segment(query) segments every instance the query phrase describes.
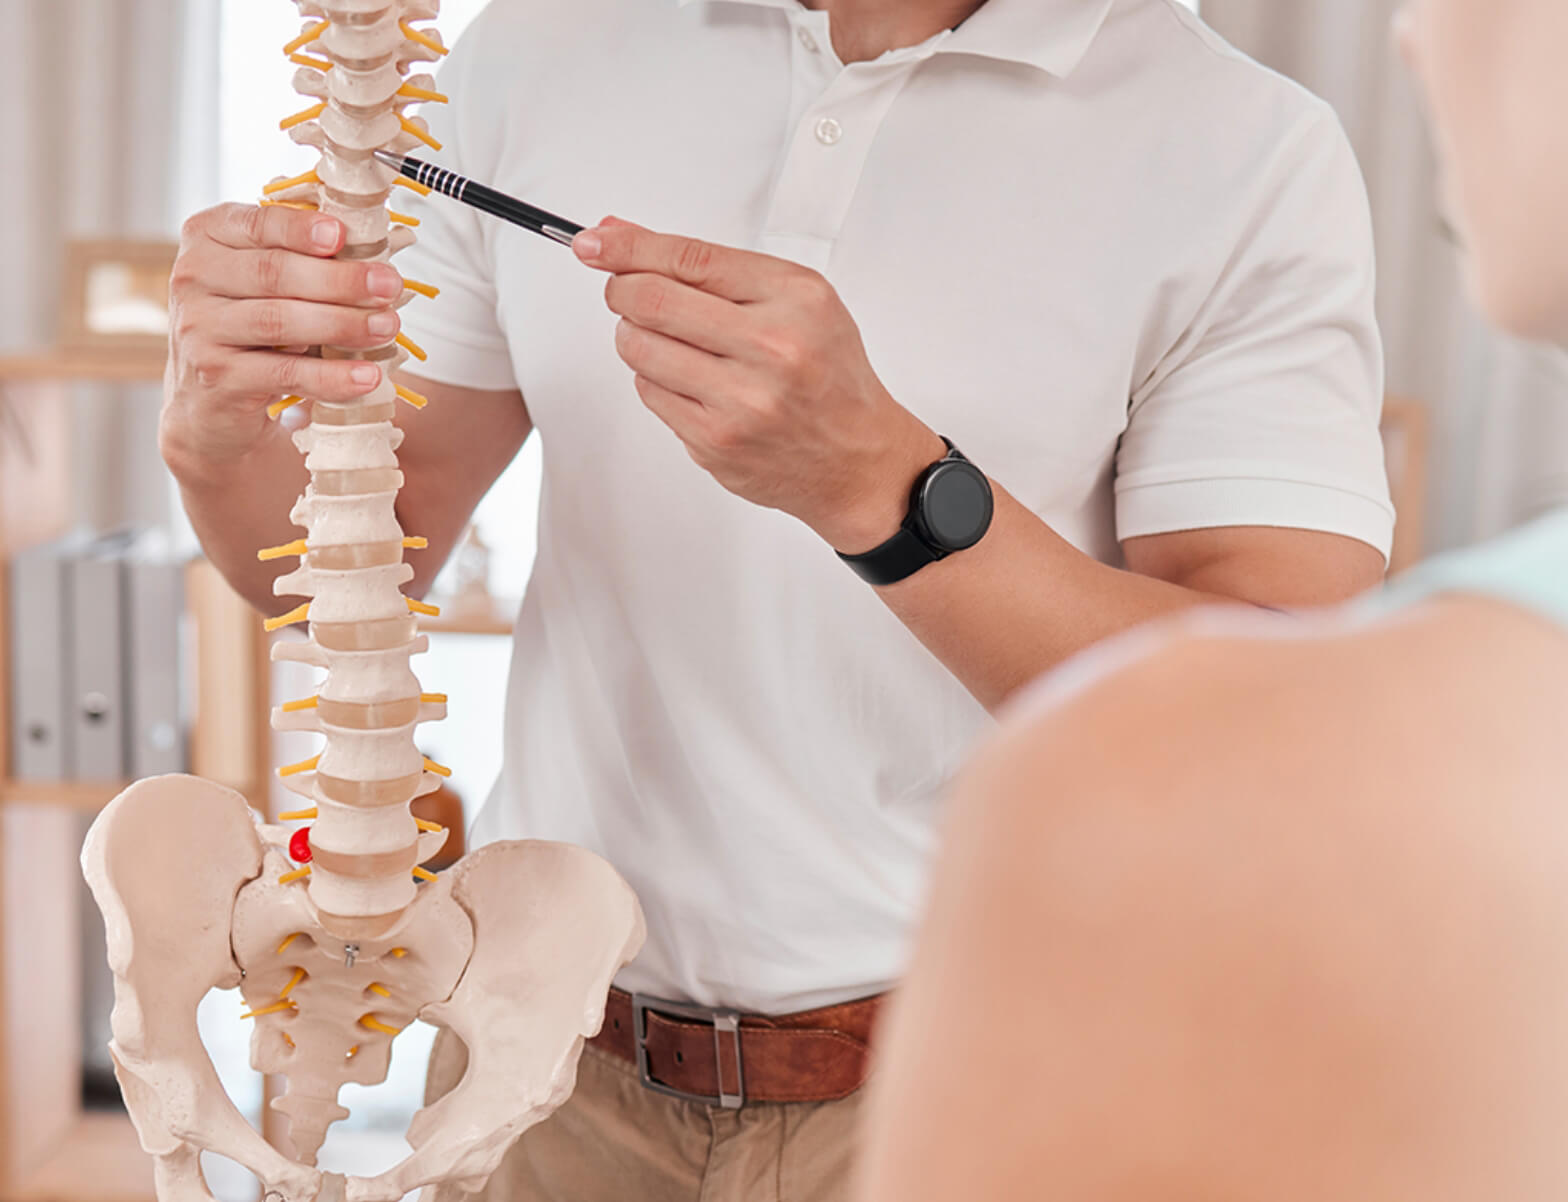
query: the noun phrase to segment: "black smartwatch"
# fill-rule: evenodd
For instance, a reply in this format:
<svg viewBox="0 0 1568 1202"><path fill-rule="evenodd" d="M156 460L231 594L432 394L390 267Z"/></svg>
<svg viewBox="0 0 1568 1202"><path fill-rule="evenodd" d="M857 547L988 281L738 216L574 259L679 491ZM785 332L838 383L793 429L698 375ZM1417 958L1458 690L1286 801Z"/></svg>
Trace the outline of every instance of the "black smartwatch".
<svg viewBox="0 0 1568 1202"><path fill-rule="evenodd" d="M841 559L865 581L878 586L900 582L929 564L976 545L989 528L994 513L994 499L988 479L944 436L949 454L923 471L914 484L908 514L898 532L884 543L860 555L839 554Z"/></svg>

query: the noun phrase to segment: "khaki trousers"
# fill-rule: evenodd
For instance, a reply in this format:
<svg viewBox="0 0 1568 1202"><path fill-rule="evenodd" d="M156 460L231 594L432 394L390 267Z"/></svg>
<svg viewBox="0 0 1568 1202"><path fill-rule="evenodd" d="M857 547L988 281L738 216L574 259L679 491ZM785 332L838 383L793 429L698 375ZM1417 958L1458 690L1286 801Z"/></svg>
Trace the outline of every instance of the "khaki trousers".
<svg viewBox="0 0 1568 1202"><path fill-rule="evenodd" d="M524 1133L481 1194L466 1194L449 1185L434 1192L434 1202L776 1202L844 1202L846 1197L861 1093L826 1103L748 1103L739 1110L725 1110L667 1097L643 1088L633 1065L590 1046L583 1051L574 1094L554 1115ZM460 1040L443 1029L432 1051L426 1091L427 1104L453 1088L466 1069L467 1053Z"/></svg>

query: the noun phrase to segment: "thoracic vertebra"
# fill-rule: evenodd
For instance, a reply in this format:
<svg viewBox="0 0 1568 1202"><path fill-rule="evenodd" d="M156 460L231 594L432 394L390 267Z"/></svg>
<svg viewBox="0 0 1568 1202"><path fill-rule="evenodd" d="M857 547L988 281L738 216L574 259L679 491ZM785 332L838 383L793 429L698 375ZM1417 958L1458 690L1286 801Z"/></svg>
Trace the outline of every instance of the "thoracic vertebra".
<svg viewBox="0 0 1568 1202"><path fill-rule="evenodd" d="M399 396L390 375L411 353L406 338L365 352L322 346L323 357L368 359L384 368L379 386L363 399L340 404L312 400L309 426L294 433L312 479L290 515L306 531L299 568L276 579L275 593L308 597L309 647L279 646L278 655L315 664L328 672L314 707L273 714L277 728L320 732L326 745L308 770L285 777L289 788L313 802L308 890L329 929L348 938L371 938L387 930L415 896L414 870L438 851L444 835L419 831L408 803L441 784L414 742L417 724L445 717L444 703L425 701L408 659L423 647L412 606L401 590L414 574L404 560L405 538L394 507L402 479L395 453L403 435L391 422ZM427 75L405 82L408 65L446 53L437 36L413 29L409 21L434 15L434 5L382 0L320 0L299 5L303 14L318 18L293 42L322 57L296 73L296 88L319 103L284 122L295 141L318 148L321 160L308 179L269 184L273 200L312 207L343 222L347 234L339 258L384 261L415 237L405 224L389 222L386 204L397 175L371 157L375 149L405 150L430 139L422 122L403 111L434 83Z"/></svg>

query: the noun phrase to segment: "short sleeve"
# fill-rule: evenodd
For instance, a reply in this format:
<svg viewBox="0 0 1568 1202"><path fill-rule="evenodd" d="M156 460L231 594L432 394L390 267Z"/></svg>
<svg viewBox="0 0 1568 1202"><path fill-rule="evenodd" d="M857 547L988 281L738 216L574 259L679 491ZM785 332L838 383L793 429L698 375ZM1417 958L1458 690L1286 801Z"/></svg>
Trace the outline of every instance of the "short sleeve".
<svg viewBox="0 0 1568 1202"><path fill-rule="evenodd" d="M1359 539L1388 555L1394 524L1380 430L1384 364L1374 309L1376 273L1366 190L1348 140L1330 109L1314 106L1309 119L1281 143L1228 233L1223 265L1189 329L1134 396L1116 461L1116 515L1118 539L1185 530L1233 526L1274 526L1324 531Z"/></svg>
<svg viewBox="0 0 1568 1202"><path fill-rule="evenodd" d="M435 381L476 389L511 390L518 386L505 335L499 321L494 267L478 212L464 205L434 195L422 198L401 188L394 190L397 207L420 219L416 243L398 255L395 263L404 276L439 288L437 299L415 298L401 310L404 332L427 352L428 361L408 364L408 371ZM442 166L482 181L492 175L497 149L489 146L479 115L491 109L496 82L484 77L493 64L481 51L485 18L482 14L458 41L438 73L438 90L451 97L451 105L426 103L418 110L442 148L435 160Z"/></svg>

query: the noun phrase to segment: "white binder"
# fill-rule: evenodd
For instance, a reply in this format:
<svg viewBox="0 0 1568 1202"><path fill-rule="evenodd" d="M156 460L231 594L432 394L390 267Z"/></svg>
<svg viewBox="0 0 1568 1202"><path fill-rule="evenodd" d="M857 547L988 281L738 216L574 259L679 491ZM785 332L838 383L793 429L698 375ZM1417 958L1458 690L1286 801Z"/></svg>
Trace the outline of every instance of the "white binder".
<svg viewBox="0 0 1568 1202"><path fill-rule="evenodd" d="M67 712L69 661L69 600L66 561L91 539L86 533L77 533L15 553L9 563L10 620L5 636L9 644L11 715L10 741L12 772L18 780L57 781L69 777L72 725Z"/></svg>
<svg viewBox="0 0 1568 1202"><path fill-rule="evenodd" d="M124 661L125 612L122 559L131 537L124 531L99 537L67 562L71 645L68 701L71 723L69 774L82 781L121 781L129 770L125 718L126 700Z"/></svg>
<svg viewBox="0 0 1568 1202"><path fill-rule="evenodd" d="M185 557L177 555L166 532L151 529L140 534L123 559L126 611L125 667L128 704L126 721L129 753L128 776L137 779L186 770L186 713L182 700L185 666L182 644Z"/></svg>

